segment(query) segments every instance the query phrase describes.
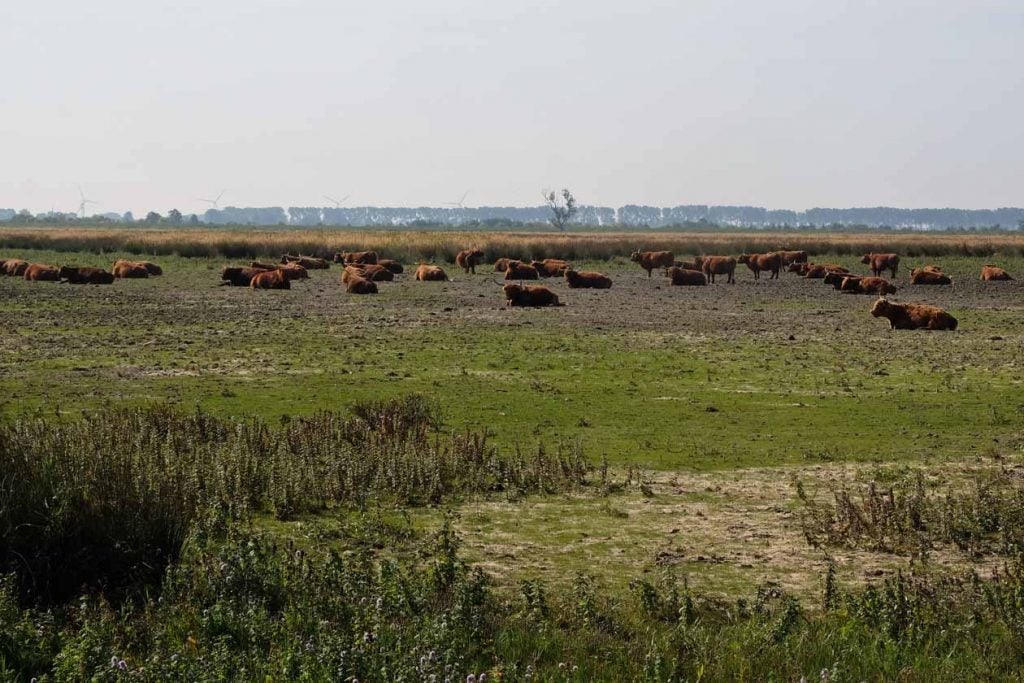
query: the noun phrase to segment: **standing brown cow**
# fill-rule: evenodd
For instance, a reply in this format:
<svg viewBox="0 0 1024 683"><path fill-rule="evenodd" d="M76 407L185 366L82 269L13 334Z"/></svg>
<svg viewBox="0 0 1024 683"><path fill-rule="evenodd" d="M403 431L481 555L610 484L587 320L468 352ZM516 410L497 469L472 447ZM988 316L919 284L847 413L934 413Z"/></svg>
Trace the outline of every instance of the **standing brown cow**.
<svg viewBox="0 0 1024 683"><path fill-rule="evenodd" d="M894 280L897 274L900 258L896 253L876 253L872 252L864 255L861 260L861 263L869 265L873 275L877 277L881 275L883 271L888 270L891 272L891 276Z"/></svg>
<svg viewBox="0 0 1024 683"><path fill-rule="evenodd" d="M703 272L708 278L712 284L715 283L715 275L727 275L727 282L735 284L734 272L736 267L737 261L734 257L722 256L705 256L703 263Z"/></svg>
<svg viewBox="0 0 1024 683"><path fill-rule="evenodd" d="M773 252L766 254L742 254L739 259L739 263L745 264L754 274L755 280L759 280L761 271L771 271L770 279L777 279L782 266L782 257L777 253Z"/></svg>
<svg viewBox="0 0 1024 683"><path fill-rule="evenodd" d="M475 274L475 266L483 262L484 254L481 250L477 249L461 250L456 256L456 264L463 269L465 273L470 273Z"/></svg>
<svg viewBox="0 0 1024 683"><path fill-rule="evenodd" d="M647 271L649 278L652 276L652 271L656 268L669 268L674 266L675 259L673 253L668 251L646 252L642 252L635 250L630 257L631 261L639 263L642 268Z"/></svg>

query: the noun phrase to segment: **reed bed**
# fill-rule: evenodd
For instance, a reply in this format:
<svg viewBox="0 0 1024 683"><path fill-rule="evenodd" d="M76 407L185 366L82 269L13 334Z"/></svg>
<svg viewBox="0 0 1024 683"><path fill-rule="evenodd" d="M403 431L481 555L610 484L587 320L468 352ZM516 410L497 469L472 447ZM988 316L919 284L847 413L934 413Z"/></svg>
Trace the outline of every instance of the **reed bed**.
<svg viewBox="0 0 1024 683"><path fill-rule="evenodd" d="M405 262L453 262L458 251L471 247L482 248L488 261L504 256L522 259L556 257L584 261L605 261L628 256L634 250L667 250L679 255L757 253L781 249L805 250L814 255L855 255L873 251L894 252L913 257L944 256L1024 256L1024 234L868 233L832 233L816 231L778 232L665 232L575 233L341 230L182 229L168 230L62 228L33 227L0 229L0 250L42 249L66 252L119 253L238 259L273 258L289 252L329 257L337 252L371 250Z"/></svg>

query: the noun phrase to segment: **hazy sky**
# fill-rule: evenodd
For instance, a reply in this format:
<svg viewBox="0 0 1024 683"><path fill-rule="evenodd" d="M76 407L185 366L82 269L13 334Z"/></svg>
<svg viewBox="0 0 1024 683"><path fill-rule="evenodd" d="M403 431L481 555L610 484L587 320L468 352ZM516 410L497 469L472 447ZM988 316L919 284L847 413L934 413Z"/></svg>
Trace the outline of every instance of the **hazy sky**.
<svg viewBox="0 0 1024 683"><path fill-rule="evenodd" d="M986 208L1024 205L1024 1L718 0L553 1L393 0L360 3L319 0L10 0L0 6L0 207L74 211L80 183L99 211L204 210L198 199L226 190L223 205L325 205L322 195L352 195L350 204L408 206L452 203L468 190L467 205L535 205L542 187L570 187L585 204L751 204L779 208L873 206Z"/></svg>

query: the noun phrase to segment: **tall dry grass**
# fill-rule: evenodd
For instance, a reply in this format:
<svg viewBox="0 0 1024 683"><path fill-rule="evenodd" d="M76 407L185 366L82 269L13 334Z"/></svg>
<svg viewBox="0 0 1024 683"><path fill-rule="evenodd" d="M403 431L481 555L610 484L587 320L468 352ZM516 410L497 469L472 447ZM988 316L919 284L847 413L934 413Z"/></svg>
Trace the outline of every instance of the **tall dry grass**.
<svg viewBox="0 0 1024 683"><path fill-rule="evenodd" d="M540 259L548 257L596 261L628 256L632 250L669 250L679 255L763 252L781 249L805 250L814 255L846 255L877 251L890 251L913 257L940 256L1024 256L1024 235L1008 234L858 233L791 232L551 233L323 230L186 229L166 230L51 228L30 227L0 229L0 250L39 249L73 252L124 252L149 255L177 255L185 257L266 258L289 252L326 256L341 251L373 250L405 262L452 262L458 251L471 247L481 248L489 261L501 256Z"/></svg>

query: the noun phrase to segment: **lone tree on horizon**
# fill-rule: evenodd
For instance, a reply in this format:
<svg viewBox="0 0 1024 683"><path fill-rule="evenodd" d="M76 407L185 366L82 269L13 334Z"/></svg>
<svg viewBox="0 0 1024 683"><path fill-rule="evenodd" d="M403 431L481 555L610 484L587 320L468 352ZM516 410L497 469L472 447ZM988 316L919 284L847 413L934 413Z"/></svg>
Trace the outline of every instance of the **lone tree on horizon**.
<svg viewBox="0 0 1024 683"><path fill-rule="evenodd" d="M560 231L564 231L566 226L577 212L576 201L571 192L567 189L561 189L561 201L554 191L543 191L542 194L553 215L549 220L552 225Z"/></svg>

